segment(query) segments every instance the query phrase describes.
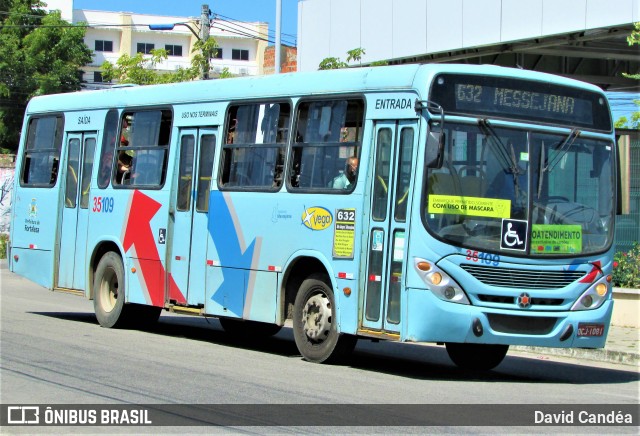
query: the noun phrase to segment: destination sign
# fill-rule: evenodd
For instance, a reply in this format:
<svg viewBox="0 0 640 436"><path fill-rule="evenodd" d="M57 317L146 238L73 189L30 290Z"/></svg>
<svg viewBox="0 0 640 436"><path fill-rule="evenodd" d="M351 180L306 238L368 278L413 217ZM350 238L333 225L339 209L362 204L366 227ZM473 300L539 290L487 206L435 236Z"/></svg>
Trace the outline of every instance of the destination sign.
<svg viewBox="0 0 640 436"><path fill-rule="evenodd" d="M455 114L466 114L559 124L583 127L606 131L611 131L611 121L607 101L601 94L574 88L543 82L488 76L443 74L437 77L432 87L430 99L443 107L446 113Z"/></svg>

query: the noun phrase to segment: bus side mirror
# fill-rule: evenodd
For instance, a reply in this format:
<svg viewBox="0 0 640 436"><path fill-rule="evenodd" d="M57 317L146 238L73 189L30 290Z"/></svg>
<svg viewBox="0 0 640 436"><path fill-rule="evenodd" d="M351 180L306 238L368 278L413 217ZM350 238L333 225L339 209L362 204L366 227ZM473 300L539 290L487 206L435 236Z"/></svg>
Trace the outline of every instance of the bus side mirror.
<svg viewBox="0 0 640 436"><path fill-rule="evenodd" d="M432 129L430 128L427 136L425 158L425 163L427 168L436 169L441 168L443 164L445 137L445 132L438 129Z"/></svg>

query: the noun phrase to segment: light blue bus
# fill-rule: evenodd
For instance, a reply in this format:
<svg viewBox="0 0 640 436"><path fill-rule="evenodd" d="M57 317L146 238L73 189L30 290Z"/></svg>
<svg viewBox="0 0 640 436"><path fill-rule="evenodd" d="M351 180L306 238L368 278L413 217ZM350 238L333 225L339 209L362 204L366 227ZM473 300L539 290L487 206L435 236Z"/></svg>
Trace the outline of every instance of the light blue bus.
<svg viewBox="0 0 640 436"><path fill-rule="evenodd" d="M617 158L610 112L604 93L594 86L547 74L491 66L407 65L288 74L92 91L33 98L27 107L16 170L9 257L11 270L49 289L78 294L93 300L98 323L106 328L154 322L163 310L219 318L225 331L257 338L274 334L289 321L301 356L312 362L336 361L352 350L358 339L443 343L454 363L464 368L492 369L502 361L510 345L597 348L605 345L612 309L612 243L616 203Z"/></svg>

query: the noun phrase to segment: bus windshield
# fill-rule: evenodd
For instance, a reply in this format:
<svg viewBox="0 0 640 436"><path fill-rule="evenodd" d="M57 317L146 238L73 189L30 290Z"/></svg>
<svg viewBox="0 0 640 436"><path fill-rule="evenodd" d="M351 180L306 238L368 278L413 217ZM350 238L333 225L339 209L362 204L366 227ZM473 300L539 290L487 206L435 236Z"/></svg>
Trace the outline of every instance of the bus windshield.
<svg viewBox="0 0 640 436"><path fill-rule="evenodd" d="M551 256L570 256L591 254L604 251L610 246L613 236L613 144L608 141L583 138L576 129L567 134L561 134L493 127L487 122L482 121L475 125L449 123L445 130L446 144L442 168L431 169L426 173L425 210L424 221L429 231L443 241L475 250L514 255Z"/></svg>

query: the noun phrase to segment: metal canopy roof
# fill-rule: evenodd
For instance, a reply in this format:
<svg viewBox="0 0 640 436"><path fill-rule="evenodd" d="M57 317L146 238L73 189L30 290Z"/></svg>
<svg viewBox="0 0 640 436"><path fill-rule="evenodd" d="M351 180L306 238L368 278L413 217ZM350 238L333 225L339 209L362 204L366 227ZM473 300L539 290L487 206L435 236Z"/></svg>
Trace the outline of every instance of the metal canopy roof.
<svg viewBox="0 0 640 436"><path fill-rule="evenodd" d="M390 59L389 64L416 63L451 63L488 64L521 68L561 75L595 84L608 91L640 91L640 81L623 77L623 73L637 75L640 71L640 45L629 46L627 39L633 29L632 25L619 26L574 32L514 42L428 54L400 59Z"/></svg>

